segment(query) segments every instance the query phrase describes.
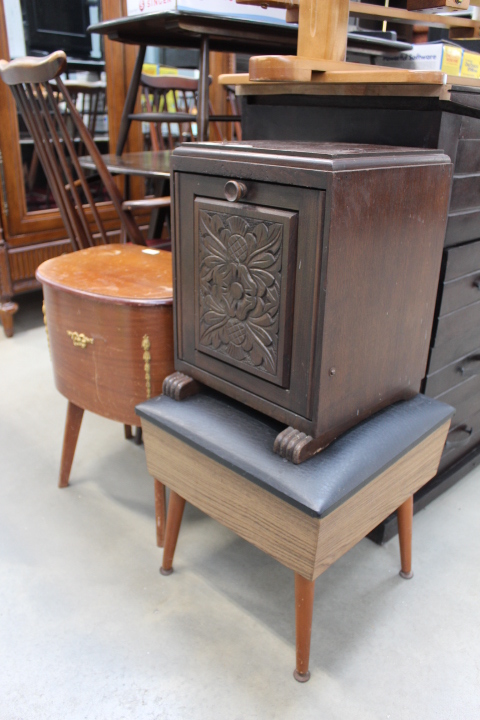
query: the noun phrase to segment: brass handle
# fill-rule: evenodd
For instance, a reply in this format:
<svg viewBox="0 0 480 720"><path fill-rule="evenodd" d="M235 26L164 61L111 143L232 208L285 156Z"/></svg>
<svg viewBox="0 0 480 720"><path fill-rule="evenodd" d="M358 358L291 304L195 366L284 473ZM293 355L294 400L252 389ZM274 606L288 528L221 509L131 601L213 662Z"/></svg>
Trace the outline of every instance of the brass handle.
<svg viewBox="0 0 480 720"><path fill-rule="evenodd" d="M244 183L232 180L228 180L225 185L224 191L226 199L230 202L234 202L245 197L247 192L247 188Z"/></svg>
<svg viewBox="0 0 480 720"><path fill-rule="evenodd" d="M94 344L94 339L86 336L85 334L67 330L67 334L72 340L74 346L79 347L83 349L86 348L87 344Z"/></svg>

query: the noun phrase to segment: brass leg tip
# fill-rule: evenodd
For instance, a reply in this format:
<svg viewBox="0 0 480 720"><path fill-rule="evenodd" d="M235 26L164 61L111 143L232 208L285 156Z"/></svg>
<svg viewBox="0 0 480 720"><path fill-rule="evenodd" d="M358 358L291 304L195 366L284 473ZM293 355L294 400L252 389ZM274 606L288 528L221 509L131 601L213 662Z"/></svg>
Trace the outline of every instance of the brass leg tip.
<svg viewBox="0 0 480 720"><path fill-rule="evenodd" d="M173 567L169 569L165 569L162 567L161 566L159 571L161 575L166 576L167 576L173 573L174 570Z"/></svg>
<svg viewBox="0 0 480 720"><path fill-rule="evenodd" d="M308 681L309 681L310 677L311 676L310 671L304 672L306 673L301 673L295 669L293 673L293 675L296 681L300 683L304 683Z"/></svg>
<svg viewBox="0 0 480 720"><path fill-rule="evenodd" d="M399 573L400 577L404 578L402 579L408 579L406 580L413 578L414 574L413 571L411 571L407 573L402 570L400 570Z"/></svg>

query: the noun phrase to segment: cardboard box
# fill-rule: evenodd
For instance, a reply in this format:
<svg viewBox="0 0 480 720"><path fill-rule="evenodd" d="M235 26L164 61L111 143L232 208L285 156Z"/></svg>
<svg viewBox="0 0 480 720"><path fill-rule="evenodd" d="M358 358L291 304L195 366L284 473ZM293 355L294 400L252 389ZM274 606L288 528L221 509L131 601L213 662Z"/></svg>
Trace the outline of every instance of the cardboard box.
<svg viewBox="0 0 480 720"><path fill-rule="evenodd" d="M427 71L432 70L439 70L450 75L460 75L463 53L463 48L454 44L446 42L436 42L415 45L412 50L402 52L396 55L385 55L375 58L375 64L385 66Z"/></svg>
<svg viewBox="0 0 480 720"><path fill-rule="evenodd" d="M464 77L476 78L480 78L480 54L471 51L463 50L463 56L461 70L460 75Z"/></svg>
<svg viewBox="0 0 480 720"><path fill-rule="evenodd" d="M233 0L127 0L127 16L154 13L164 13L177 10L195 12L206 14L255 20L280 24L285 24L286 9L270 8L238 4Z"/></svg>

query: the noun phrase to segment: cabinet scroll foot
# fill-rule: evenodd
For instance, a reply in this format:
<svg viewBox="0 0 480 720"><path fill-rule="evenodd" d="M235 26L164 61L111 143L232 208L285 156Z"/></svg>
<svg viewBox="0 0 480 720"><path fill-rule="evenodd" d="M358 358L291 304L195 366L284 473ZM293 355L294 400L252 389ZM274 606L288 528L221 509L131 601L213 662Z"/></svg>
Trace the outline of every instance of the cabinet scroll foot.
<svg viewBox="0 0 480 720"><path fill-rule="evenodd" d="M288 427L276 437L273 450L277 454L295 464L300 464L307 460L325 447L325 443L318 439L312 438L311 436L292 427Z"/></svg>
<svg viewBox="0 0 480 720"><path fill-rule="evenodd" d="M190 396L198 393L201 389L201 385L191 377L180 372L176 372L164 378L163 387L163 394L177 401L183 400Z"/></svg>

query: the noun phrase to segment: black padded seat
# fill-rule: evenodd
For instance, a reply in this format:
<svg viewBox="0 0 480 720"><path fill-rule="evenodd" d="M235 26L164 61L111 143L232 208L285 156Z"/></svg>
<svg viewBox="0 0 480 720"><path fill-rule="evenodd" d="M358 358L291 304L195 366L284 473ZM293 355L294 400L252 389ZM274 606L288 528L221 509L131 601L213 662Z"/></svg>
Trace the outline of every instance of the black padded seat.
<svg viewBox="0 0 480 720"><path fill-rule="evenodd" d="M341 436L320 453L301 465L295 465L273 453L273 443L282 426L268 417L213 391L206 389L199 394L178 402L162 395L136 406L137 414L201 452L291 504L313 517L324 517L371 481L448 420L455 413L452 407L422 395L396 403L370 417Z"/></svg>

